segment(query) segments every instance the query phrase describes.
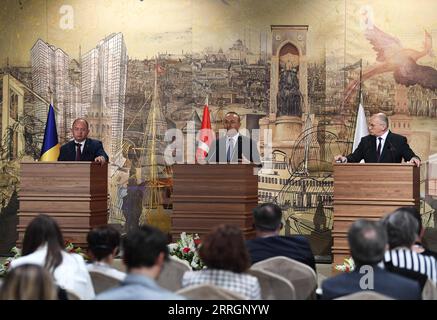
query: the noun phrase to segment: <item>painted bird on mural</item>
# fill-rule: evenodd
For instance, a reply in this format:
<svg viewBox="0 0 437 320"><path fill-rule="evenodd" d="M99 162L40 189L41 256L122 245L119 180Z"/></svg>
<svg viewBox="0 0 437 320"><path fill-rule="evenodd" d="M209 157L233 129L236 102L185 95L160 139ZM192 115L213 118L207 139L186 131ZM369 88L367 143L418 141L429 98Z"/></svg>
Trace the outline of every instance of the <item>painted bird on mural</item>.
<svg viewBox="0 0 437 320"><path fill-rule="evenodd" d="M366 39L370 42L373 48L377 52L376 62L363 70L361 81L362 82L376 75L389 72L393 73L394 80L399 84L410 86L417 84L428 89L437 89L437 70L431 67L422 65L416 63L419 59L427 55L433 56L432 49L432 38L430 33L425 30L424 48L420 51L413 49L403 47L399 39L386 33L375 26L371 25L366 29L365 34ZM345 101L349 98L358 86L359 81L353 80L348 85L345 92Z"/></svg>

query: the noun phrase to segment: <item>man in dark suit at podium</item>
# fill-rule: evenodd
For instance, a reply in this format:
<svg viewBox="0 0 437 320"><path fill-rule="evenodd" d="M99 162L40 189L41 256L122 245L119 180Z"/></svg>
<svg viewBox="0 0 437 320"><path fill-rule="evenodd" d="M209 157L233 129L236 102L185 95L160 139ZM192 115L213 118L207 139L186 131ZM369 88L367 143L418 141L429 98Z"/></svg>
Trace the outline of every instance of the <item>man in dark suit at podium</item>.
<svg viewBox="0 0 437 320"><path fill-rule="evenodd" d="M367 163L401 163L403 159L408 162L413 163L419 167L421 160L410 148L405 137L401 135L393 133L389 130L389 124L387 116L382 113L374 114L370 119L368 128L370 134L362 138L358 146L354 152L347 156L338 155L335 157L335 161L345 163L359 163L362 159Z"/></svg>
<svg viewBox="0 0 437 320"><path fill-rule="evenodd" d="M72 128L73 140L63 145L60 150L60 154L57 161L93 161L97 163L102 164L109 161L109 158L103 148L103 145L101 141L88 138L89 130L88 122L82 118L77 118L73 123Z"/></svg>
<svg viewBox="0 0 437 320"><path fill-rule="evenodd" d="M256 142L249 138L240 134L239 129L241 125L240 120L240 116L234 112L229 112L225 115L224 122L224 126L227 131L225 136L215 141L211 146L206 159L208 163L238 163L246 160L249 162L257 164L261 164L260 156L257 147Z"/></svg>

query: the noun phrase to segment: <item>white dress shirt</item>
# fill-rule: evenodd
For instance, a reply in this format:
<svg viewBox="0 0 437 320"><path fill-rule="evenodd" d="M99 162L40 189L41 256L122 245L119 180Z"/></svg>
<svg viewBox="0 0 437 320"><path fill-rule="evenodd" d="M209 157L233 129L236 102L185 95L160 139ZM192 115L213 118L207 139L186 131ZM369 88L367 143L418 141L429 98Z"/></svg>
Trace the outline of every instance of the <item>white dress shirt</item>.
<svg viewBox="0 0 437 320"><path fill-rule="evenodd" d="M60 287L77 295L83 300L89 300L95 297L94 289L84 260L81 255L69 253L62 251L62 263L54 270L53 275L55 281ZM44 266L46 260L47 250L47 246L45 243L32 253L25 256L23 256L12 261L10 267L13 268L26 264L32 264Z"/></svg>
<svg viewBox="0 0 437 320"><path fill-rule="evenodd" d="M86 139L82 141L80 142L79 142L75 140L73 141L76 143L80 143L81 145L81 154L83 154L84 147L86 140ZM75 151L77 151L77 147L75 145Z"/></svg>
<svg viewBox="0 0 437 320"><path fill-rule="evenodd" d="M378 150L379 138L383 138L381 140L381 156L383 151L383 150L386 139L389 132L389 130L387 130L382 136L378 137L376 137L376 151Z"/></svg>
<svg viewBox="0 0 437 320"><path fill-rule="evenodd" d="M229 148L230 142L232 142L233 143L231 151L232 151L232 154L230 155L230 159L232 159L232 156L235 150L236 144L238 140L239 135L240 135L238 131L235 135L230 137L226 136L226 155Z"/></svg>

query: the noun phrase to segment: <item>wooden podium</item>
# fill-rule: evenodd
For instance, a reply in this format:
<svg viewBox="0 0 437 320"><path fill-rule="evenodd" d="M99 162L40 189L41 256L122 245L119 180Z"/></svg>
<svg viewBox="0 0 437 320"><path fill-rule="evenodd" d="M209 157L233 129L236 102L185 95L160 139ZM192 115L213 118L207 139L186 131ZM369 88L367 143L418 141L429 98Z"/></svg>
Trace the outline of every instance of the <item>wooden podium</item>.
<svg viewBox="0 0 437 320"><path fill-rule="evenodd" d="M420 173L419 168L411 164L392 164L380 163L368 164L353 163L349 164L334 164L334 205L333 244L332 250L333 258L333 266L343 263L344 259L350 256L347 237L347 233L350 226L354 221L360 218L376 220L402 206L415 206L419 209L420 191Z"/></svg>
<svg viewBox="0 0 437 320"><path fill-rule="evenodd" d="M87 247L86 237L88 232L93 228L100 225L107 224L108 212L108 164L101 166L91 162L73 162L21 162L21 168L20 187L18 195L19 202L18 225L18 240L17 245L21 246L26 226L36 216L41 213L49 215L55 219L61 227L64 238L83 248Z"/></svg>
<svg viewBox="0 0 437 320"><path fill-rule="evenodd" d="M255 234L253 227L252 209L258 205L258 177L254 172L255 166L251 164L209 164L205 165L195 164L178 164L173 167L174 178L172 199L173 206L171 234L174 241L179 238L181 232L197 233L201 236L207 233L214 227L222 223L238 225L247 239L253 238Z"/></svg>

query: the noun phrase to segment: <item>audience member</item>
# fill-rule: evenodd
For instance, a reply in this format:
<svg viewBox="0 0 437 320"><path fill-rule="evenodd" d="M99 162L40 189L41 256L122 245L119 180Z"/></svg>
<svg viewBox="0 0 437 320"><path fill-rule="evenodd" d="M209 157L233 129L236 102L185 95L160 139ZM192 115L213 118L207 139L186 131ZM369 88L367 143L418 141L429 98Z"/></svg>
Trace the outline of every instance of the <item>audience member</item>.
<svg viewBox="0 0 437 320"><path fill-rule="evenodd" d="M41 266L33 264L24 264L15 268L8 272L0 289L0 300L57 300L57 289L49 272Z"/></svg>
<svg viewBox="0 0 437 320"><path fill-rule="evenodd" d="M87 270L84 259L80 255L67 253L64 247L64 241L59 227L55 220L48 216L41 214L32 220L27 227L24 236L22 248L22 257L16 259L11 262L11 269L26 264L36 264L44 267L53 275L55 282L59 287L75 294L81 299L92 299L95 295L90 276Z"/></svg>
<svg viewBox="0 0 437 320"><path fill-rule="evenodd" d="M284 236L278 235L283 226L282 219L282 210L278 205L271 203L265 203L253 209L253 219L256 232L256 238L245 242L251 258L252 264L276 256L284 256L306 264L316 271L314 256L308 241L304 236Z"/></svg>
<svg viewBox="0 0 437 320"><path fill-rule="evenodd" d="M167 237L159 230L150 226L143 226L138 229L130 231L122 240L123 256L123 260L127 268L128 273L126 277L122 282L120 287L114 288L97 295L97 300L177 300L185 298L160 287L155 281L159 275L163 267L164 262L168 259Z"/></svg>
<svg viewBox="0 0 437 320"><path fill-rule="evenodd" d="M383 259L387 244L387 234L380 222L370 221L361 219L354 222L348 232L348 239L352 257L356 265L355 271L348 273L344 273L325 280L322 284L322 299L332 299L362 291L371 290L395 299L421 300L421 288L417 282L380 268L377 264Z"/></svg>
<svg viewBox="0 0 437 320"><path fill-rule="evenodd" d="M398 209L382 219L383 223L386 229L388 236L389 250L384 254L383 264L386 269L390 271L395 272L409 278L419 281L422 289L429 277L435 284L437 279L436 271L436 260L432 257L423 255L412 250L412 248L418 236L417 232L419 227L418 223L412 215L403 209Z"/></svg>
<svg viewBox="0 0 437 320"><path fill-rule="evenodd" d="M89 254L93 262L87 265L88 271L98 272L106 275L121 281L126 277L126 274L112 267L114 259L118 252L120 243L120 234L116 229L108 225L104 225L94 229L88 233L87 237L88 249Z"/></svg>
<svg viewBox="0 0 437 320"><path fill-rule="evenodd" d="M250 266L250 260L248 252L245 246L243 235L238 227L229 225L219 225L212 230L205 238L199 250L200 257L207 268L199 271L189 271L184 274L182 281L182 286L185 287L201 284L210 284L230 290L242 295L252 300L261 299L260 285L256 277L244 273Z"/></svg>

